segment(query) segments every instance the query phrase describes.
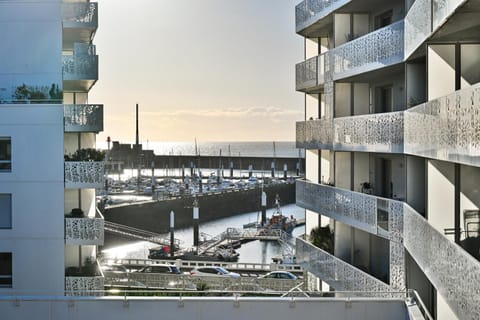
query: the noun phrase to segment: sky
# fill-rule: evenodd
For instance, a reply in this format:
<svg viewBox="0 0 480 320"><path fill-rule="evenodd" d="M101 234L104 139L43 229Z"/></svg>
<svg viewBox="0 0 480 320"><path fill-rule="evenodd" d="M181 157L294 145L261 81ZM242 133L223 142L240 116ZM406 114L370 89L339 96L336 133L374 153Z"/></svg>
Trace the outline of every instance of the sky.
<svg viewBox="0 0 480 320"><path fill-rule="evenodd" d="M97 137L97 141L105 141L108 135L114 141L135 142L135 104L139 103L140 117L140 141L198 141L295 141L295 122L303 118L303 96L295 90L295 64L303 60L303 39L295 33L295 6L301 0L137 0L133 1L99 0L99 26L93 42L99 57L99 80L89 93L89 103L104 103L104 131Z"/></svg>

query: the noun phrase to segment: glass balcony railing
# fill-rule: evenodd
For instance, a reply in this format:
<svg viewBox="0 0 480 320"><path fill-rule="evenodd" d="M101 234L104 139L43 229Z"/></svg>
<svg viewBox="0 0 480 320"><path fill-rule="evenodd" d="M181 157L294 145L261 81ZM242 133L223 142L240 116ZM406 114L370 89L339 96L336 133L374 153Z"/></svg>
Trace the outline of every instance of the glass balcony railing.
<svg viewBox="0 0 480 320"><path fill-rule="evenodd" d="M93 104L74 104L72 105L64 105L65 132L98 132L103 131L103 105Z"/></svg>
<svg viewBox="0 0 480 320"><path fill-rule="evenodd" d="M403 62L404 56L404 21L402 20L353 40L331 50L333 55L334 71L334 80L343 78L370 71Z"/></svg>
<svg viewBox="0 0 480 320"><path fill-rule="evenodd" d="M64 27L76 27L80 28L82 27L97 28L98 24L98 4L91 2L79 2L77 3L62 3L62 19Z"/></svg>
<svg viewBox="0 0 480 320"><path fill-rule="evenodd" d="M463 89L446 96L430 101L409 109L405 113L405 153L424 157L476 166L480 165L480 125L480 84Z"/></svg>
<svg viewBox="0 0 480 320"><path fill-rule="evenodd" d="M100 212L97 209L97 213L94 218L88 217L77 217L65 216L65 240L67 244L76 245L104 245L104 219Z"/></svg>
<svg viewBox="0 0 480 320"><path fill-rule="evenodd" d="M318 149L331 149L339 151L380 152L399 153L403 153L404 139L404 112L393 112L391 113L371 114L365 115L336 118L332 120L324 119L301 122L297 122L297 148Z"/></svg>
<svg viewBox="0 0 480 320"><path fill-rule="evenodd" d="M104 184L104 179L105 163L102 161L65 161L65 187L70 189L85 188L101 188Z"/></svg>
<svg viewBox="0 0 480 320"><path fill-rule="evenodd" d="M317 21L323 18L337 9L352 1L353 0L305 0L296 6L295 10L296 32L299 33L304 29L313 24Z"/></svg>

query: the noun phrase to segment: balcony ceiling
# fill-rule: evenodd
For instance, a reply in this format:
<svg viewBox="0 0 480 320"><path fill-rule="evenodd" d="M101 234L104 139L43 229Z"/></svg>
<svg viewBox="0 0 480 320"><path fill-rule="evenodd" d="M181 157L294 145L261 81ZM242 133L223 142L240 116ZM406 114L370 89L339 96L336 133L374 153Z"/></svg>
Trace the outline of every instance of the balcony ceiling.
<svg viewBox="0 0 480 320"><path fill-rule="evenodd" d="M368 83L378 81L378 79L388 79L392 77L392 75L399 74L403 74L405 66L402 62L398 64L394 65L384 68L378 69L373 71L360 74L347 78L343 78L342 80L336 82L347 82Z"/></svg>
<svg viewBox="0 0 480 320"><path fill-rule="evenodd" d="M384 7L385 5L385 0L354 0L337 10L335 10L335 13L369 13L373 8ZM311 38L321 37L325 37L331 34L333 30L333 13L330 13L329 15L313 24L302 30L301 34Z"/></svg>
<svg viewBox="0 0 480 320"><path fill-rule="evenodd" d="M344 6L335 12L340 13L368 13L373 10L371 9L374 8L380 8L385 7L385 0L354 0ZM389 3L402 2L404 1L393 0L395 1L388 1Z"/></svg>
<svg viewBox="0 0 480 320"><path fill-rule="evenodd" d="M445 24L430 38L434 41L455 41L453 42L462 41L480 41L480 34L479 30L480 26L480 20L478 19L480 12L480 1L469 0L463 6L459 8L455 14L449 18Z"/></svg>
<svg viewBox="0 0 480 320"><path fill-rule="evenodd" d="M96 30L93 28L63 28L63 51L73 51L73 43L90 43L94 36Z"/></svg>
<svg viewBox="0 0 480 320"><path fill-rule="evenodd" d="M96 82L98 80L64 80L63 83L63 90L66 92L89 92L89 91L93 86Z"/></svg>

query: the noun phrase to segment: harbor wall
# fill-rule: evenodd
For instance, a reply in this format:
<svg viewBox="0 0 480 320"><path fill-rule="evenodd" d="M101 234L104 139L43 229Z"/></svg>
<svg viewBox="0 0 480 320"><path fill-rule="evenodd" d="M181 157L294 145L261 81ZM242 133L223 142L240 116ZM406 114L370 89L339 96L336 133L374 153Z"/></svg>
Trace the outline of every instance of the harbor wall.
<svg viewBox="0 0 480 320"><path fill-rule="evenodd" d="M184 228L193 226L193 196L184 197L158 201L152 201L113 206L105 209L103 213L105 220L133 227L158 233L168 233L170 222L170 211L175 211L175 228ZM200 214L199 217L201 223L249 212L261 211L261 186L249 189L231 191L205 195L197 196ZM295 183L282 183L263 186L264 190L267 194L267 204L270 208L274 206L276 193L281 198L281 205L295 203Z"/></svg>

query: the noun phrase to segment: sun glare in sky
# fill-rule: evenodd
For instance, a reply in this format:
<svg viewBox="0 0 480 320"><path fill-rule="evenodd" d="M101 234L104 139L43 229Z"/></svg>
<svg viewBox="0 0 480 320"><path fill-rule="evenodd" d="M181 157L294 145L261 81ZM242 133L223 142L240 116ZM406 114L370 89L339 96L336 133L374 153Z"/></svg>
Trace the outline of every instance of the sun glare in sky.
<svg viewBox="0 0 480 320"><path fill-rule="evenodd" d="M139 103L140 115L140 141L189 141L195 138L206 141L226 141L295 140L295 121L303 119L303 96L295 91L295 64L303 59L302 38L295 34L295 6L299 0L246 0L238 1L216 0L139 0L133 1L101 0L99 4L99 27L93 42L97 47L99 58L99 80L90 92L89 103L104 103L105 122L104 132L99 135L98 140L103 141L109 135L113 140L133 141L135 136L135 104Z"/></svg>

